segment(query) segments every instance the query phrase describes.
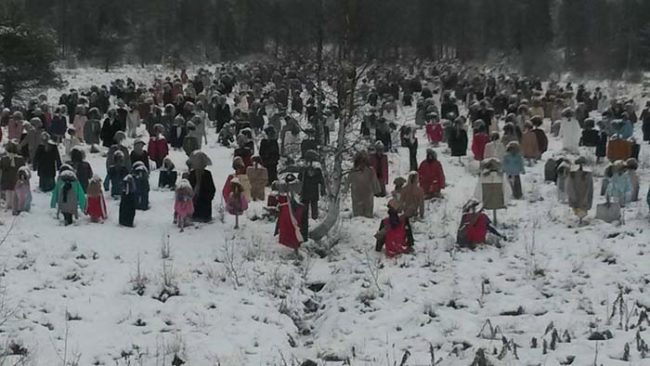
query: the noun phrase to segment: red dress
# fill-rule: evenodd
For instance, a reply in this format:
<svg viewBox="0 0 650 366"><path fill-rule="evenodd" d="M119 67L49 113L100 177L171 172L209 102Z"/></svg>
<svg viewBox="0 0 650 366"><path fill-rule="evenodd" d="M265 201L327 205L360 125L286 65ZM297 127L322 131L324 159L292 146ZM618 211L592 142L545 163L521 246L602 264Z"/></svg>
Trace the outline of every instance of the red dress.
<svg viewBox="0 0 650 366"><path fill-rule="evenodd" d="M420 165L418 171L419 179L419 183L426 196L433 196L438 195L445 186L445 177L443 169L440 162L437 160L424 160Z"/></svg>
<svg viewBox="0 0 650 366"><path fill-rule="evenodd" d="M480 161L484 159L485 146L489 141L489 136L485 133L480 132L473 135L472 146L472 151L474 155L475 160Z"/></svg>
<svg viewBox="0 0 650 366"><path fill-rule="evenodd" d="M489 218L483 213L465 213L462 217L462 224L466 226L466 239L469 244L480 244L485 242L487 235L488 230Z"/></svg>
<svg viewBox="0 0 650 366"><path fill-rule="evenodd" d="M279 243L293 249L298 249L303 240L300 230L302 214L302 206L294 202L292 203L286 195L279 195L278 199L279 215L276 228L276 235L279 235Z"/></svg>
<svg viewBox="0 0 650 366"><path fill-rule="evenodd" d="M163 137L153 137L149 140L148 147L148 152L150 159L156 162L158 168L161 167L164 159L168 154L168 149L169 151L167 140Z"/></svg>
<svg viewBox="0 0 650 366"><path fill-rule="evenodd" d="M406 228L406 222L404 218L400 218L400 223L395 227L391 227L388 217L384 221L384 228L386 229L385 240L385 253L388 257L392 257L408 252Z"/></svg>
<svg viewBox="0 0 650 366"><path fill-rule="evenodd" d="M98 195L96 196L88 196L87 200L87 204L86 213L94 220L105 220L107 217L107 212L105 202L103 195Z"/></svg>
<svg viewBox="0 0 650 366"><path fill-rule="evenodd" d="M428 139L430 143L439 143L442 141L443 137L443 132L442 125L439 123L428 123L426 126L426 132Z"/></svg>

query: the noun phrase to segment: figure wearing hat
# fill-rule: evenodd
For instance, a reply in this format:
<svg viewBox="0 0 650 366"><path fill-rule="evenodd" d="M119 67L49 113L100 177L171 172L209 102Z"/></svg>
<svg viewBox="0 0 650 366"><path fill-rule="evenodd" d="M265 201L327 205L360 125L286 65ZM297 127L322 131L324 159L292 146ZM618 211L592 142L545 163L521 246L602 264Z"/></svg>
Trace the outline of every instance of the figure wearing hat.
<svg viewBox="0 0 650 366"><path fill-rule="evenodd" d="M146 144L142 138L138 138L134 141L133 150L130 154L130 160L133 166L137 162L141 162L148 170L152 166L150 165L149 154L144 148Z"/></svg>
<svg viewBox="0 0 650 366"><path fill-rule="evenodd" d="M90 216L90 220L95 223L104 221L107 217L107 210L102 188L102 181L100 177L95 174L90 180L86 191L87 201L86 214Z"/></svg>
<svg viewBox="0 0 650 366"><path fill-rule="evenodd" d="M563 118L561 122L559 134L562 139L563 149L569 152L574 153L579 153L579 142L581 135L581 128L579 123L574 117L574 112L569 108L567 108L562 112Z"/></svg>
<svg viewBox="0 0 650 366"><path fill-rule="evenodd" d="M421 162L418 169L420 187L423 189L426 199L430 199L436 197L441 197L441 191L445 188L446 184L445 176L443 168L440 162L437 158L436 152L432 149L427 149L426 154L426 159Z"/></svg>
<svg viewBox="0 0 650 366"><path fill-rule="evenodd" d="M191 169L188 175L188 179L194 191L194 209L193 220L201 222L208 222L212 220L212 201L216 192L211 172L205 168L212 164L211 161L205 153L201 151L195 151L190 158L190 163Z"/></svg>
<svg viewBox="0 0 650 366"><path fill-rule="evenodd" d="M149 210L149 194L150 190L149 179L149 172L146 166L140 160L133 165L133 169L131 173L135 184L135 206L137 210Z"/></svg>
<svg viewBox="0 0 650 366"><path fill-rule="evenodd" d="M119 131L115 133L114 140L114 144L110 146L106 159L106 167L107 171L113 164L114 160L114 156L117 151L121 151L123 158L122 162L126 168L130 171L132 167L129 150L125 145L126 143L126 137L125 132Z"/></svg>
<svg viewBox="0 0 650 366"><path fill-rule="evenodd" d="M35 155L33 164L35 169L38 173L39 179L39 188L44 192L49 192L53 190L55 185L55 175L62 163L60 156L59 151L55 142L51 140L49 134L44 132L42 135L43 144L40 145Z"/></svg>
<svg viewBox="0 0 650 366"><path fill-rule="evenodd" d="M243 214L247 210L248 206L248 200L244 193L244 189L238 178L234 177L229 182L229 193L226 199L226 211L231 215L235 216L235 229L239 229L239 216Z"/></svg>
<svg viewBox="0 0 650 366"><path fill-rule="evenodd" d="M174 219L174 223L178 225L180 232L183 232L185 227L189 225L192 216L194 212L194 207L193 200L194 192L189 181L183 178L175 190Z"/></svg>

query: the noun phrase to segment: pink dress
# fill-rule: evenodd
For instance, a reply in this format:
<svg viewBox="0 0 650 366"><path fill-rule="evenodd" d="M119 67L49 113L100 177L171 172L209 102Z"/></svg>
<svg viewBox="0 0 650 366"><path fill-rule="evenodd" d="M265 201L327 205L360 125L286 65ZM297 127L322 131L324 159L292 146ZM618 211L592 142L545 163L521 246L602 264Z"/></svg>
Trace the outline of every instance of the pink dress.
<svg viewBox="0 0 650 366"><path fill-rule="evenodd" d="M176 198L174 206L174 212L177 218L184 219L193 215L194 209L193 200L191 196L180 196Z"/></svg>

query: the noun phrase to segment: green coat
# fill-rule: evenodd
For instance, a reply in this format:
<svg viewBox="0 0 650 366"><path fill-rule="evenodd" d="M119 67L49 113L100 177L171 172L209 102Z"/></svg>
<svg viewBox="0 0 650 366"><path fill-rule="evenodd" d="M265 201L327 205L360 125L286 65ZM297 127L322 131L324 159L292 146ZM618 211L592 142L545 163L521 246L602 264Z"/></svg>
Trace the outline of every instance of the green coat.
<svg viewBox="0 0 650 366"><path fill-rule="evenodd" d="M77 200L79 207L82 211L85 211L87 205L87 201L86 196L82 187L79 181L75 180L72 184L72 188ZM59 202L59 195L62 189L64 184L63 180L59 178L57 180L55 188L52 193L51 200L50 204L51 208L56 208Z"/></svg>

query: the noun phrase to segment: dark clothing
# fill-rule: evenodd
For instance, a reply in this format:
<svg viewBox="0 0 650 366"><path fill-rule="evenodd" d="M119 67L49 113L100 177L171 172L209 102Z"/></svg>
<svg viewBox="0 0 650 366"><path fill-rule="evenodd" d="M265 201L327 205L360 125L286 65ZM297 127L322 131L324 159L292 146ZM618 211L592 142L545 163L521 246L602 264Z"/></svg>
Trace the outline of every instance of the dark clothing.
<svg viewBox="0 0 650 366"><path fill-rule="evenodd" d="M280 156L279 150L279 146L277 140L271 139L263 139L260 144L259 155L262 161L262 165L267 169L268 177L268 181L269 185L273 182L277 180L277 166Z"/></svg>
<svg viewBox="0 0 650 366"><path fill-rule="evenodd" d="M605 157L607 152L607 148L608 136L606 132L600 132L598 136L598 142L596 146L596 157L600 158L601 157Z"/></svg>
<svg viewBox="0 0 650 366"><path fill-rule="evenodd" d="M112 197L117 197L121 195L123 188L123 182L129 171L125 166L121 165L114 165L108 169L106 178L104 184L105 191L110 191Z"/></svg>
<svg viewBox="0 0 650 366"><path fill-rule="evenodd" d="M301 171L299 175L299 179L302 183L301 197L303 202L306 201L318 201L320 196L325 195L325 184L322 172L319 167L306 167Z"/></svg>
<svg viewBox="0 0 650 366"><path fill-rule="evenodd" d="M598 144L600 139L598 131L593 129L585 129L582 131L582 135L580 141L580 146L592 147L596 147Z"/></svg>
<svg viewBox="0 0 650 366"><path fill-rule="evenodd" d="M441 118L448 118L452 119L459 116L459 110L457 105L451 102L443 102L441 105ZM453 118L450 118L450 114L453 114Z"/></svg>
<svg viewBox="0 0 650 366"><path fill-rule="evenodd" d="M62 213L64 218L64 222L65 226L68 226L72 224L73 222L73 215L70 213Z"/></svg>
<svg viewBox="0 0 650 366"><path fill-rule="evenodd" d="M119 207L119 225L129 227L134 227L134 219L136 211L136 198L135 193L124 193L121 195L121 199Z"/></svg>
<svg viewBox="0 0 650 366"><path fill-rule="evenodd" d="M141 169L135 169L133 174L133 178L135 185L135 208L139 210L149 210L149 194L150 188L149 181L149 177L147 172Z"/></svg>
<svg viewBox="0 0 650 366"><path fill-rule="evenodd" d="M135 151L130 152L130 158L131 164L132 166L138 161L142 162L147 169L148 171L150 168L150 164L149 157L147 151L143 150L143 151L139 153Z"/></svg>
<svg viewBox="0 0 650 366"><path fill-rule="evenodd" d="M39 146L35 155L33 165L38 174L40 181L39 185L42 191L48 192L54 189L54 178L61 164L61 160L58 149L55 144L49 143L48 144Z"/></svg>
<svg viewBox="0 0 650 366"><path fill-rule="evenodd" d="M54 116L52 119L49 132L52 136L58 138L56 139L61 139L65 134L67 130L67 119L63 116Z"/></svg>
<svg viewBox="0 0 650 366"><path fill-rule="evenodd" d="M308 140L303 140L301 144L301 156L304 160L305 156L305 153L310 150L313 150L318 151L318 144L317 140L313 139L306 139Z"/></svg>
<svg viewBox="0 0 650 366"><path fill-rule="evenodd" d="M228 104L224 104L223 106L219 105L215 108L215 118L217 123L217 127L216 128L218 133L222 128L223 128L224 124L228 123L232 119L232 115Z"/></svg>
<svg viewBox="0 0 650 366"><path fill-rule="evenodd" d="M188 179L194 191L194 210L193 219L202 222L208 222L212 220L212 201L214 198L216 190L211 173L207 170L191 170L188 175Z"/></svg>
<svg viewBox="0 0 650 366"><path fill-rule="evenodd" d="M169 188L173 189L175 188L178 175L177 171L161 170L160 171L158 186L160 188Z"/></svg>
<svg viewBox="0 0 650 366"><path fill-rule="evenodd" d="M176 126L172 126L172 127L169 133L169 140L168 138L170 145L174 148L179 149L183 147L183 143L187 133L187 131L185 127L181 127L180 129Z"/></svg>
<svg viewBox="0 0 650 366"><path fill-rule="evenodd" d="M448 137L448 144L451 150L451 156L458 157L465 156L467 151L468 141L467 132L463 129L452 129Z"/></svg>
<svg viewBox="0 0 650 366"><path fill-rule="evenodd" d="M84 192L86 192L89 182L93 175L92 167L89 163L85 161L79 162L69 162L68 164L73 167L76 173L77 178Z"/></svg>
<svg viewBox="0 0 650 366"><path fill-rule="evenodd" d="M111 120L110 118L106 118L103 123L101 130L100 136L102 141L102 145L105 147L111 147L114 142L114 137L116 132L119 131L119 123L115 120Z"/></svg>

